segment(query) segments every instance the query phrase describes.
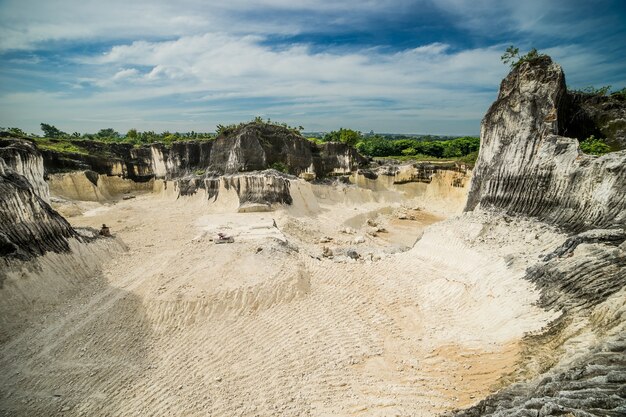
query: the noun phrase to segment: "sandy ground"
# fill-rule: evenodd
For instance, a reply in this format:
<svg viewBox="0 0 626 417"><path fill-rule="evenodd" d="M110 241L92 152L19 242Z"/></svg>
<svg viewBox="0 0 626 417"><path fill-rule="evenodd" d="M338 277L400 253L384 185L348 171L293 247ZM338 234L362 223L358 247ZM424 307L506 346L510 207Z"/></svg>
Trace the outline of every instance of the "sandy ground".
<svg viewBox="0 0 626 417"><path fill-rule="evenodd" d="M476 244L483 236L504 236L487 230L481 220L453 219L425 228L443 218L405 204L322 204L314 217L282 210L265 213L214 213L200 197L175 199L142 193L135 198L114 204L78 203L85 212L69 219L73 225L98 227L105 222L128 249L109 262L76 295L48 310L0 347L0 393L4 415L175 416L430 416L472 404L499 387L503 377L514 371L521 353L520 340L526 332L539 330L556 315L533 306L538 294L521 278L525 263L507 265L502 242ZM219 230L235 237L235 243L217 245L212 241ZM356 261L344 255L352 247L362 256ZM334 253L331 258L321 256L325 245Z"/></svg>

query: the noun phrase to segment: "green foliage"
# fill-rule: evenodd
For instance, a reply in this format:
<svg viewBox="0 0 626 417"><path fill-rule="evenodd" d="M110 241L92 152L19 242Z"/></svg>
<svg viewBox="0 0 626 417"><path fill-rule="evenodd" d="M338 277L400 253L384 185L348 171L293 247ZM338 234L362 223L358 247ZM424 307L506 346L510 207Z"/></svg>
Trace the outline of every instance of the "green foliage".
<svg viewBox="0 0 626 417"><path fill-rule="evenodd" d="M59 138L69 136L64 132L55 127L55 126L44 123L40 124L41 129L43 132L45 137L52 138Z"/></svg>
<svg viewBox="0 0 626 417"><path fill-rule="evenodd" d="M68 138L40 138L36 137L34 140L38 148L42 150L49 150L54 151L60 153L64 153L81 154L85 155L88 153L86 150L79 146L80 141L72 140Z"/></svg>
<svg viewBox="0 0 626 417"><path fill-rule="evenodd" d="M234 133L245 126L251 123L260 126L260 127L279 126L291 131L293 133L299 135L304 128L302 126L294 127L290 126L286 123L272 122L269 117L265 122L260 116L256 116L251 122L242 122L238 124L223 125L219 124L216 127L216 132L217 136L226 136L230 135Z"/></svg>
<svg viewBox="0 0 626 417"><path fill-rule="evenodd" d="M10 127L8 128L0 128L0 131L7 132L14 136L19 137L26 137L29 135L21 129L19 128L14 127Z"/></svg>
<svg viewBox="0 0 626 417"><path fill-rule="evenodd" d="M610 147L605 143L603 139L596 138L592 135L580 143L580 148L583 152L587 154L598 155L603 155L611 151Z"/></svg>
<svg viewBox="0 0 626 417"><path fill-rule="evenodd" d="M518 67L521 63L526 62L531 62L535 60L547 56L538 52L536 48L532 48L528 53L522 56L519 55L519 48L510 45L505 51L505 52L501 57L502 62L508 65L512 68Z"/></svg>
<svg viewBox="0 0 626 417"><path fill-rule="evenodd" d="M611 87L609 84L608 86L604 86L597 88L593 86L588 86L579 90L572 90L572 92L580 94L605 96L610 91Z"/></svg>
<svg viewBox="0 0 626 417"><path fill-rule="evenodd" d="M612 93L611 94L612 98L613 96L623 100L626 100L626 88L622 88L621 90L618 90Z"/></svg>
<svg viewBox="0 0 626 417"><path fill-rule="evenodd" d="M118 132L111 128L105 128L107 129L102 129L97 132L96 135L99 138L104 139L113 138L117 138L120 136Z"/></svg>
<svg viewBox="0 0 626 417"><path fill-rule="evenodd" d="M505 52L501 57L502 63L510 65L512 68L519 59L519 48L515 47L511 44L505 51Z"/></svg>
<svg viewBox="0 0 626 417"><path fill-rule="evenodd" d="M471 166L474 166L478 157L478 151L474 151L458 159L459 162L462 162Z"/></svg>
<svg viewBox="0 0 626 417"><path fill-rule="evenodd" d="M325 143L325 141L323 139L314 137L307 137L306 139L309 141L319 145Z"/></svg>
<svg viewBox="0 0 626 417"><path fill-rule="evenodd" d="M324 136L323 141L328 142L339 142L347 144L354 147L357 143L363 139L363 135L360 132L349 129L340 128L338 131L333 131L329 133Z"/></svg>
<svg viewBox="0 0 626 417"><path fill-rule="evenodd" d="M434 158L458 158L469 154L478 151L479 143L479 138L475 137L464 137L447 140L429 140L427 141L413 138L411 139L389 139L376 135L363 138L356 144L356 149L361 153L372 157L405 156L411 156L422 155Z"/></svg>
<svg viewBox="0 0 626 417"><path fill-rule="evenodd" d="M205 174L205 170L199 169L195 171L194 174L198 176L203 176Z"/></svg>
<svg viewBox="0 0 626 417"><path fill-rule="evenodd" d="M289 173L289 169L287 165L281 162L276 162L272 164L271 164L270 168L271 168L284 173Z"/></svg>

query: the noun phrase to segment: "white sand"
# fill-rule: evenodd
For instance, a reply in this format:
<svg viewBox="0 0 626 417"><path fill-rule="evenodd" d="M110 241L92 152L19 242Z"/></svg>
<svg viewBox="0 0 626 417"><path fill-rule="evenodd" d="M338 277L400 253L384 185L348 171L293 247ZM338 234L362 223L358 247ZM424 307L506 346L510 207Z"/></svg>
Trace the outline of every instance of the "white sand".
<svg viewBox="0 0 626 417"><path fill-rule="evenodd" d="M26 415L50 415L64 409L64 415L299 416L397 415L426 416L472 404L498 387L499 378L515 369L524 332L537 331L557 315L534 307L538 294L521 278L525 267L543 249L562 237L545 229L530 249L496 219L477 214L432 225L413 249L397 252L419 239L425 227L442 217L415 209L416 201L378 201L360 195L354 202L332 190L313 190L304 185L292 208L266 213L218 213L200 196L175 200L158 194L144 194L102 210L89 205L87 214L70 218L73 225L98 227L104 222L129 249L114 258L76 294L38 316L0 347L0 390L9 410ZM235 243L217 245L211 240L219 230L235 237ZM371 219L387 230L371 237L366 220ZM353 261L340 254L354 247L366 260ZM331 259L321 257L323 246L330 246L338 255ZM397 220L398 212L416 215L417 220ZM518 252L517 261L508 266L503 257ZM353 244L355 236L364 236L365 243ZM354 235L340 232L347 227L354 229ZM324 237L333 238L329 243L317 243ZM535 227L529 222L524 233Z"/></svg>

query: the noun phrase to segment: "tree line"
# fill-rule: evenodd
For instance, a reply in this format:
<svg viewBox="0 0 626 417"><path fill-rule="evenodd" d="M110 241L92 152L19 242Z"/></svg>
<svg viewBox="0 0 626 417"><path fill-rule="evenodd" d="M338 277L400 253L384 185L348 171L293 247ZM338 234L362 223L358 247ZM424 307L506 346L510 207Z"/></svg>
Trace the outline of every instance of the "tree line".
<svg viewBox="0 0 626 417"><path fill-rule="evenodd" d="M318 142L342 142L353 146L362 154L373 157L409 156L426 156L436 158L459 158L477 152L479 148L479 138L470 136L454 138L446 137L436 137L429 135L422 137L410 137L399 135L380 135L372 134L364 135L360 132L349 129L342 128L337 131L330 132L320 139L312 139Z"/></svg>

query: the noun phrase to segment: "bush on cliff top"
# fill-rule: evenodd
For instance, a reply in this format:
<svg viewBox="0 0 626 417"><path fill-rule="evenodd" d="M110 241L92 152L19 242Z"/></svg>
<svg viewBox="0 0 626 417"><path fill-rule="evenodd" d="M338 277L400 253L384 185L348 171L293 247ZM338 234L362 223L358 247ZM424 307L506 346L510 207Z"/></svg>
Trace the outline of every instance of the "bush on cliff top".
<svg viewBox="0 0 626 417"><path fill-rule="evenodd" d="M519 48L511 45L505 50L505 53L501 57L502 63L510 65L511 68L515 68L525 62L532 62L537 60L541 58L547 57L547 55L538 52L536 48L532 48L529 52L524 55L520 56L519 52Z"/></svg>

